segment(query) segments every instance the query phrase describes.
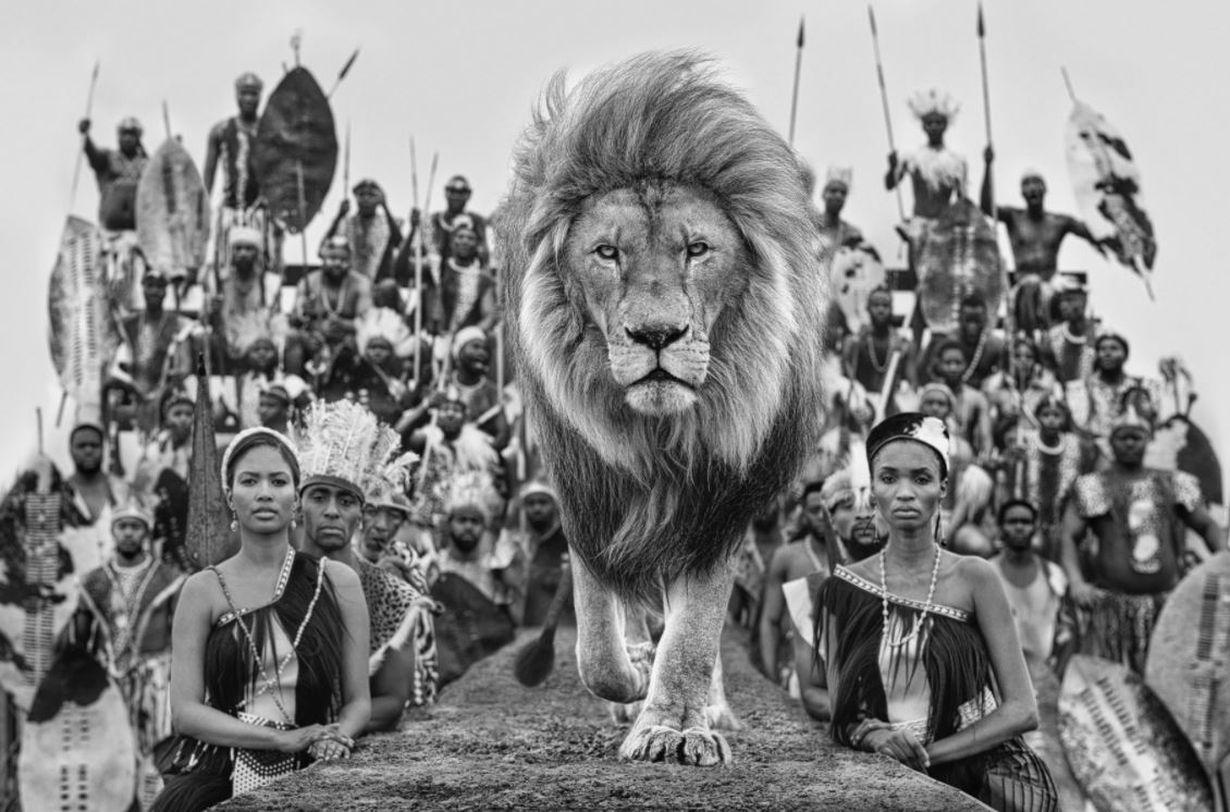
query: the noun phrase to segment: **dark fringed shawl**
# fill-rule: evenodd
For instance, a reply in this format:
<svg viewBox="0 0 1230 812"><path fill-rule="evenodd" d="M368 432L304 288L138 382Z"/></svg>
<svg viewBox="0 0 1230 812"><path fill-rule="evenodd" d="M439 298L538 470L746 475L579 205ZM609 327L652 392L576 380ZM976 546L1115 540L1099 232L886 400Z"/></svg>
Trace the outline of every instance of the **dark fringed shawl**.
<svg viewBox="0 0 1230 812"><path fill-rule="evenodd" d="M878 661L883 621L880 589L839 566L834 576L826 579L819 592L815 632L819 641L825 633L825 623L834 622L838 631L836 650L827 652L837 670L837 690L833 698L832 735L841 745L850 746L849 727L865 718L887 720L887 701ZM961 611L941 606L927 613L925 633L926 641L921 660L930 690L927 741L933 741L953 734L960 726L960 707L971 700L981 701L988 686L997 695L992 667L979 628ZM920 613L923 602L906 600L889 593L890 610L909 628ZM893 664L894 678L909 680L918 664L901 656ZM993 708L980 708L984 714Z"/></svg>
<svg viewBox="0 0 1230 812"><path fill-rule="evenodd" d="M839 566L833 576L826 579L816 595L815 643L823 639L826 622L836 623L836 648L827 652L837 672L837 689L833 697L831 732L834 739L849 748L852 725L867 717L887 721L887 701L878 661L883 627L881 588ZM920 660L930 689L926 742L945 738L962 727L961 707L970 702L976 719L995 709L987 700L987 688L998 703L999 695L983 634L967 612L934 604L927 614L924 646ZM927 774L997 809L1018 812L1055 812L1058 808L1058 794L1047 766L1018 736L980 753L930 768ZM889 610L909 629L925 604L889 594ZM919 663L902 655L892 662L892 680L910 680Z"/></svg>
<svg viewBox="0 0 1230 812"><path fill-rule="evenodd" d="M298 675L295 690L295 723L296 727L334 722L342 706L341 687L344 625L333 586L327 576L297 649ZM204 743L187 736L178 736L168 752L170 762L160 765L169 779L153 808L157 810L201 809L231 797L232 747ZM207 704L232 716L237 715L245 696L253 694L264 685L259 666L253 662L251 648L235 617L227 613L213 626L206 641L204 678ZM292 641L314 596L321 561L296 553L286 587L277 602L246 612L241 617L253 636L258 651L264 651L276 619ZM306 766L312 759L300 753L298 767ZM275 640L275 663L287 653L277 649Z"/></svg>

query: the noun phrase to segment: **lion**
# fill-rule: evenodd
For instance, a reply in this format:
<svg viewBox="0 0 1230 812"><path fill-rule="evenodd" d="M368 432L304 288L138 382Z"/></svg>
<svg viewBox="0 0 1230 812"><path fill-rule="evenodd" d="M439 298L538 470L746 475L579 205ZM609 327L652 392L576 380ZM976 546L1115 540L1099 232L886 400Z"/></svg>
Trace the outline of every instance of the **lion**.
<svg viewBox="0 0 1230 812"><path fill-rule="evenodd" d="M821 267L811 171L743 96L719 80L711 60L691 52L656 52L597 71L568 92L563 71L554 77L515 151L513 179L500 208L500 235L506 270L504 311L525 408L559 499L561 518L573 555L578 670L588 691L613 703L643 703L619 753L626 759L708 766L730 762L730 748L709 717L726 709L718 678L720 636L733 578L732 556L754 512L791 482L819 435L822 421L821 363L828 296ZM624 615L664 606L664 630L655 649Z"/></svg>

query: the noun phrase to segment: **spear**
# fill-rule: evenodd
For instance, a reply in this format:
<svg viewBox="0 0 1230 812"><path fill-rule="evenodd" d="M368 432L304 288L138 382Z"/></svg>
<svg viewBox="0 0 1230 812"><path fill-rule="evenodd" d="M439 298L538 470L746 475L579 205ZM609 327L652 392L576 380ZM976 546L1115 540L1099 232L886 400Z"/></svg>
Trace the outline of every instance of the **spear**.
<svg viewBox="0 0 1230 812"><path fill-rule="evenodd" d="M330 99L341 83L347 75L356 60L360 50L357 47L355 50L343 65L338 74L332 87L326 97Z"/></svg>
<svg viewBox="0 0 1230 812"><path fill-rule="evenodd" d="M423 300L422 293L422 261L421 256L423 221L420 209L420 221L414 231L414 238L411 242L411 250L413 254L415 277L414 281L415 301L414 324L415 343L414 348L414 376L416 388L421 379L422 339L421 341ZM414 137L410 136L410 143L413 208L417 210L420 202L417 169L417 160Z"/></svg>
<svg viewBox="0 0 1230 812"><path fill-rule="evenodd" d="M91 115L93 98L100 67L100 63L97 58L92 71L87 99L87 103L84 118L88 120ZM80 171L83 155L83 151L79 149L73 177L69 205L70 211L75 203L75 199L79 181Z"/></svg>
<svg viewBox="0 0 1230 812"><path fill-rule="evenodd" d="M986 58L985 35L985 25L981 1L978 5L977 26L977 33L979 44L984 111L987 146L989 149L992 145L992 138L991 117L989 101L989 84ZM993 177L988 183L991 199L991 210L993 219L995 215L994 188Z"/></svg>
<svg viewBox="0 0 1230 812"><path fill-rule="evenodd" d="M162 104L162 113L167 141L170 140L172 136L171 131L171 127L167 102L163 99Z"/></svg>
<svg viewBox="0 0 1230 812"><path fill-rule="evenodd" d="M873 8L869 3L868 10L871 34L875 57L877 74L890 151L894 153L896 152L886 87L878 38L878 32ZM899 183L894 187L900 220L905 220L905 212Z"/></svg>
<svg viewBox="0 0 1230 812"><path fill-rule="evenodd" d="M788 140L792 147L794 138L801 67L801 61L804 45L804 19L801 15L796 44L796 59L789 126Z"/></svg>
<svg viewBox="0 0 1230 812"><path fill-rule="evenodd" d="M296 29L292 35L290 43L294 56L295 68L300 67L300 50L302 38L302 29Z"/></svg>

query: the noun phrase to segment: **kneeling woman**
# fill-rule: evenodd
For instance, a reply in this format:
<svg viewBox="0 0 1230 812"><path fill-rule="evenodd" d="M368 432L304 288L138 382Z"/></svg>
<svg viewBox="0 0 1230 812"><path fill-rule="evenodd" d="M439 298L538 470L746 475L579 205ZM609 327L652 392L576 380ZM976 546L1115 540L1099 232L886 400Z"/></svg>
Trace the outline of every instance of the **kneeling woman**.
<svg viewBox="0 0 1230 812"><path fill-rule="evenodd" d="M270 429L256 428L239 433L222 458L222 474L229 504L239 529L241 547L233 557L194 575L185 583L174 618L171 699L173 722L177 732L167 784L153 806L154 810L200 810L320 759L347 757L371 710L367 675L368 619L360 583L355 572L343 564L295 553L289 538L300 478L296 453L286 438Z"/></svg>
<svg viewBox="0 0 1230 812"><path fill-rule="evenodd" d="M906 412L887 419L872 429L867 442L874 505L890 528L889 544L877 555L836 571L820 588L816 626L817 656L822 660L832 708L831 735L847 746L891 756L1000 810L1057 810L1057 792L1046 766L1019 736L1037 726L1036 703L1009 607L998 578L984 559L951 554L937 544L939 505L947 489L948 433L941 420Z"/></svg>

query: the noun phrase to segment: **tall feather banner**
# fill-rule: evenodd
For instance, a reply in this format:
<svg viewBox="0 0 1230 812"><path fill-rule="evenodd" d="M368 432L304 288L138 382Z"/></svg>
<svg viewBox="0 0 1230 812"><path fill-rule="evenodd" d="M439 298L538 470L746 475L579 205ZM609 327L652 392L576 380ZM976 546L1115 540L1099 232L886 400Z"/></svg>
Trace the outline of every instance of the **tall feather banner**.
<svg viewBox="0 0 1230 812"><path fill-rule="evenodd" d="M230 529L230 517L226 503L219 463L208 380L202 355L197 362L197 389L193 420L192 451L188 479L191 486L190 490L185 548L190 562L199 570L217 564L235 554L239 548L238 535Z"/></svg>

